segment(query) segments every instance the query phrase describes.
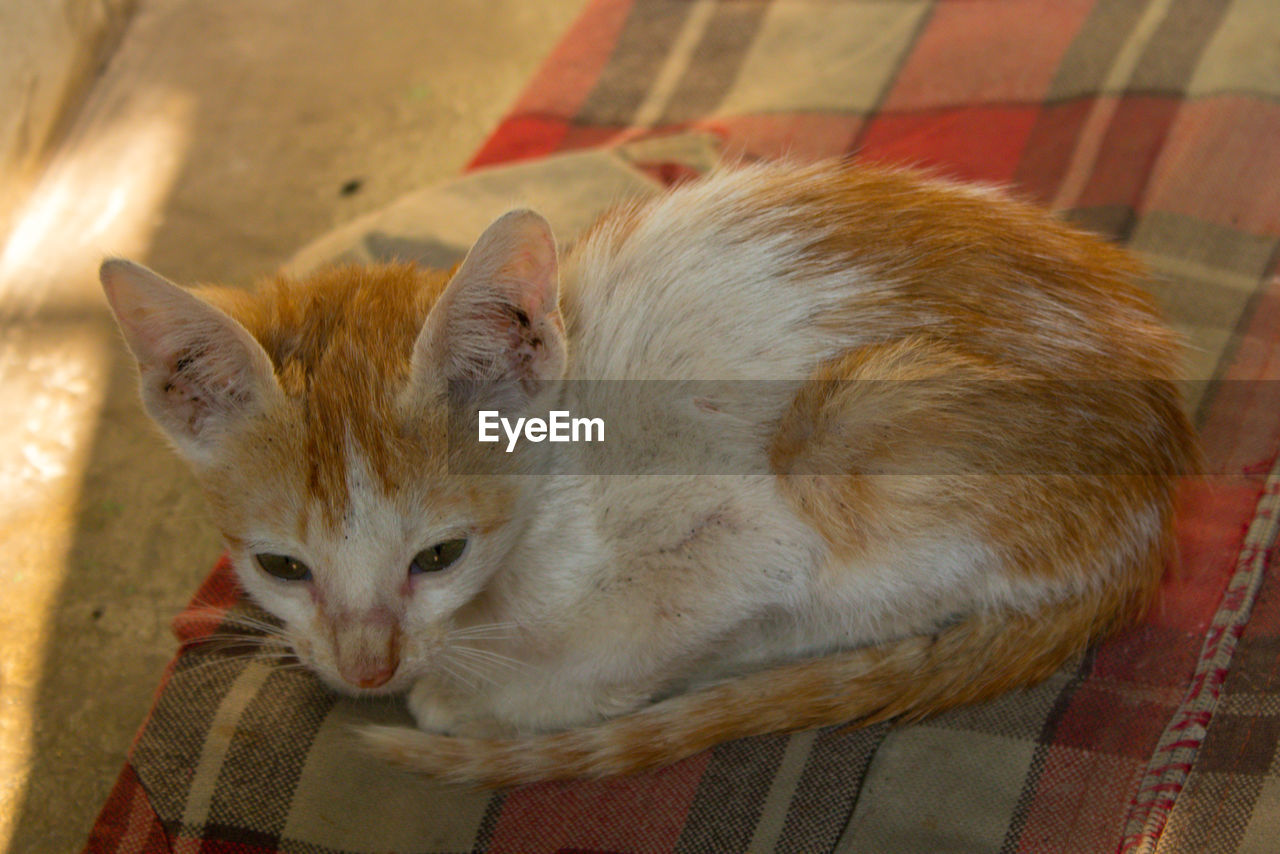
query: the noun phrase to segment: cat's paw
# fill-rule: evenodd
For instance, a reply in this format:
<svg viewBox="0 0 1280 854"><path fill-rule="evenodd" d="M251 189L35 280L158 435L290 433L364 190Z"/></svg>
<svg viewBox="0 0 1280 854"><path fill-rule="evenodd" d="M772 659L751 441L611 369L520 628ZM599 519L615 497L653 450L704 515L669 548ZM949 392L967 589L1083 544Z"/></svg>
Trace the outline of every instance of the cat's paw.
<svg viewBox="0 0 1280 854"><path fill-rule="evenodd" d="M511 734L511 730L478 709L474 697L461 695L431 680L418 680L409 691L406 699L407 705L419 729L438 734L459 737L492 738Z"/></svg>
<svg viewBox="0 0 1280 854"><path fill-rule="evenodd" d="M415 682L406 696L406 703L419 729L430 732L455 736L465 716L462 707L461 699L434 681L425 679Z"/></svg>

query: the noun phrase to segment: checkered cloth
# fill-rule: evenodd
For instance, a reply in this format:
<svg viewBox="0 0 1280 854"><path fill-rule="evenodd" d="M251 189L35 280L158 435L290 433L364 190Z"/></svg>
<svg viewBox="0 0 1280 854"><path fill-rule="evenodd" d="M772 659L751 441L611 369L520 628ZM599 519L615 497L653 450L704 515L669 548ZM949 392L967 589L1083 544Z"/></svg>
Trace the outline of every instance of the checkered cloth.
<svg viewBox="0 0 1280 854"><path fill-rule="evenodd" d="M176 626L183 642L88 845L94 851L797 851L1275 851L1280 849L1280 585L1274 558L1280 504L1280 288L1280 15L1273 0L1023 0L1004 2L775 0L592 0L460 182L415 194L316 243L294 261L300 270L340 258L407 258L438 264L453 261L491 216L518 198L545 208L566 235L619 195L649 191L709 167L719 157L855 157L930 165L949 175L1002 182L1134 247L1160 276L1156 294L1190 343L1191 398L1214 474L1184 488L1179 560L1148 620L1091 651L1036 688L911 726L824 730L731 742L660 771L633 778L473 792L406 775L363 758L346 733L355 721L408 721L398 704L337 699L302 671L276 668L203 643L229 609L248 610L223 564Z"/></svg>

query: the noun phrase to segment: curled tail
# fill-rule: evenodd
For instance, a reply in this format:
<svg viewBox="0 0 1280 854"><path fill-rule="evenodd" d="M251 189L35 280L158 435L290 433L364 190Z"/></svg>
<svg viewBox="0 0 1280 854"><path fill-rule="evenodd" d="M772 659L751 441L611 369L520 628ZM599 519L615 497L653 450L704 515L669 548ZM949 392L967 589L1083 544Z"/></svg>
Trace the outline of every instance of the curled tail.
<svg viewBox="0 0 1280 854"><path fill-rule="evenodd" d="M1109 591L1045 607L1037 613L979 614L946 627L938 633L782 665L692 691L594 725L559 732L502 739L461 738L429 733L407 727L369 726L357 730L361 739L374 753L395 764L457 782L502 786L558 779L632 774L675 762L728 739L849 722L861 726L889 719L913 720L1041 681L1087 644L1135 616L1145 602L1153 580L1149 575L1141 590Z"/></svg>

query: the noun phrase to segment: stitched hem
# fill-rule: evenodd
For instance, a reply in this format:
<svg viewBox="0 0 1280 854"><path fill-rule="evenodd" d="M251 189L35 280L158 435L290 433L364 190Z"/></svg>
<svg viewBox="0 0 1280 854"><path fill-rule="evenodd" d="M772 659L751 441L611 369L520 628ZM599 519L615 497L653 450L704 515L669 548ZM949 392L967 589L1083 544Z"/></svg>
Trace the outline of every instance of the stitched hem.
<svg viewBox="0 0 1280 854"><path fill-rule="evenodd" d="M1268 553L1280 529L1280 458L1276 460L1268 476L1238 557L1236 568L1217 609L1202 646L1194 675L1184 698L1166 726L1130 805L1119 850L1128 854L1152 854L1187 780L1220 700L1222 691L1239 638L1249 621L1254 602L1266 573Z"/></svg>

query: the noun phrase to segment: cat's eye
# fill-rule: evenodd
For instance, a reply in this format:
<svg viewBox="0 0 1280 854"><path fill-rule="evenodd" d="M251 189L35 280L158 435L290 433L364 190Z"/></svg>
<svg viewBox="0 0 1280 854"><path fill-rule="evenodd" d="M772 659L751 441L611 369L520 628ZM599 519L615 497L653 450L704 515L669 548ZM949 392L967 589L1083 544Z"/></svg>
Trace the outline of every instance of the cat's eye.
<svg viewBox="0 0 1280 854"><path fill-rule="evenodd" d="M460 538L443 541L419 552L411 561L409 569L410 574L419 574L439 571L447 568L458 560L466 550L468 542L465 538Z"/></svg>
<svg viewBox="0 0 1280 854"><path fill-rule="evenodd" d="M311 572L307 565L297 559L284 555L265 553L260 553L253 556L263 571L272 576L287 581L302 581L311 579Z"/></svg>

